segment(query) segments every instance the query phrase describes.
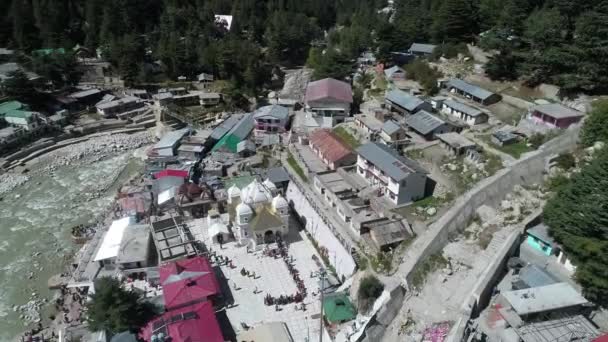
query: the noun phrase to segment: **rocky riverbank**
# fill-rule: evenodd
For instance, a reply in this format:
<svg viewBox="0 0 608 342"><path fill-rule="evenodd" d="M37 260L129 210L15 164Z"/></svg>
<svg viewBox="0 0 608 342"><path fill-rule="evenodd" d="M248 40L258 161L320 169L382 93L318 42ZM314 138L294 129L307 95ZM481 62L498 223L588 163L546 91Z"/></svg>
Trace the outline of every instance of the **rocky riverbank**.
<svg viewBox="0 0 608 342"><path fill-rule="evenodd" d="M27 164L28 174L11 172L0 174L0 196L11 191L17 187L29 181L33 175L42 174L51 174L60 167L66 166L75 167L83 165L89 165L104 159L151 144L156 141L154 135L148 131L144 131L131 134L111 134L96 136L86 141L55 150L39 157L31 161ZM103 191L107 186L103 184L99 184L98 189L92 189L93 192ZM121 169L118 169L116 176L120 173ZM109 183L104 181L100 179L100 183Z"/></svg>

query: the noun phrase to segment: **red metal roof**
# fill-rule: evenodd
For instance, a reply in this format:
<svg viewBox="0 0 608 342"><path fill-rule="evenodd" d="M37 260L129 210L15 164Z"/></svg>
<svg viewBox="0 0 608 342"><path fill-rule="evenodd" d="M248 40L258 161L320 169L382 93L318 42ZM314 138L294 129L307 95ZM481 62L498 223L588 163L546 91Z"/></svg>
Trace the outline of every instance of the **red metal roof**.
<svg viewBox="0 0 608 342"><path fill-rule="evenodd" d="M604 334L606 335L603 335L599 337L592 341L595 342L608 342L608 334Z"/></svg>
<svg viewBox="0 0 608 342"><path fill-rule="evenodd" d="M327 99L336 100L341 102L352 103L353 101L352 90L351 86L347 83L330 78L326 78L318 81L310 82L307 87L305 99L306 102L317 101Z"/></svg>
<svg viewBox="0 0 608 342"><path fill-rule="evenodd" d="M170 311L151 321L144 327L140 336L146 341L151 341L153 335L157 335L162 332L165 337L171 337L171 342L223 342L224 339L211 302L202 302L179 309Z"/></svg>
<svg viewBox="0 0 608 342"><path fill-rule="evenodd" d="M353 153L354 152L329 129L318 129L309 134L309 141L315 149L319 150L324 159L328 160L331 163L337 162Z"/></svg>
<svg viewBox="0 0 608 342"><path fill-rule="evenodd" d="M188 178L188 171L186 170L181 170L167 169L154 173L154 177L155 179L159 179L165 177L170 177L168 176L175 177Z"/></svg>
<svg viewBox="0 0 608 342"><path fill-rule="evenodd" d="M201 256L193 258L185 259L165 264L160 267L160 282L163 287L164 301L166 309L178 308L186 305L205 300L209 297L220 293L220 287L212 267L207 259Z"/></svg>

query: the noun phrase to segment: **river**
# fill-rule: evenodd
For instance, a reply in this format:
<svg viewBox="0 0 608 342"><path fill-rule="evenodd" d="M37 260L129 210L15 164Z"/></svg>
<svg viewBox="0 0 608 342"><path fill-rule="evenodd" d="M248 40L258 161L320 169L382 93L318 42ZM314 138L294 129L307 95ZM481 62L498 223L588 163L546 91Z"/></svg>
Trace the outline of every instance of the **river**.
<svg viewBox="0 0 608 342"><path fill-rule="evenodd" d="M3 195L0 207L0 341L11 341L25 330L26 325L12 307L23 305L32 299L33 292L39 298L46 298L51 302L55 293L47 289L47 281L53 275L63 272L78 246L73 245L70 236L70 229L75 225L88 222L112 205L118 186L143 169L143 162L130 151L90 165L59 168L51 174L33 176L28 182ZM91 199L88 193L95 192L99 185L116 176L116 181L98 197ZM48 320L49 309L42 311L43 323Z"/></svg>

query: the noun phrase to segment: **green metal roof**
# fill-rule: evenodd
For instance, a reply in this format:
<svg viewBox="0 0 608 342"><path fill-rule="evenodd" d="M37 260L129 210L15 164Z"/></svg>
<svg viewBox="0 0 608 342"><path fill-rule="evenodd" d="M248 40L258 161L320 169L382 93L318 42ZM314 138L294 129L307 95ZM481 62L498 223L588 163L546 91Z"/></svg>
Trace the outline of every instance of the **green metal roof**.
<svg viewBox="0 0 608 342"><path fill-rule="evenodd" d="M2 115L6 118L9 117L13 118L17 118L30 119L34 113L34 112L19 110L10 110L6 112Z"/></svg>
<svg viewBox="0 0 608 342"><path fill-rule="evenodd" d="M233 153L237 153L237 147L238 143L244 140L250 133L253 129L254 125L253 117L251 113L244 116L234 127L215 144L211 151L213 152L218 150L223 147L226 147L227 150Z"/></svg>
<svg viewBox="0 0 608 342"><path fill-rule="evenodd" d="M338 323L348 321L353 319L357 316L357 311L346 293L335 293L326 296L323 301L323 310L325 319L331 323Z"/></svg>
<svg viewBox="0 0 608 342"><path fill-rule="evenodd" d="M26 105L18 101L10 101L6 102L0 103L0 114L5 114L12 110L27 109Z"/></svg>

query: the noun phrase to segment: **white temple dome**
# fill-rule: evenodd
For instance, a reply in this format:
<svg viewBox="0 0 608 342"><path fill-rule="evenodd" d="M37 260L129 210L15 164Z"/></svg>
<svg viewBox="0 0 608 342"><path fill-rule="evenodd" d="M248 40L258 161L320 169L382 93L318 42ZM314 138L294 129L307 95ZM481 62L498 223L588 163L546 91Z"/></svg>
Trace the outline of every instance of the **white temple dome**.
<svg viewBox="0 0 608 342"><path fill-rule="evenodd" d="M241 191L241 197L243 202L249 204L254 204L266 202L271 202L273 197L271 191L265 186L257 180L255 180L251 183Z"/></svg>
<svg viewBox="0 0 608 342"><path fill-rule="evenodd" d="M288 207L288 203L286 199L282 196L279 194L272 200L272 204L273 208L278 209L282 208L286 208Z"/></svg>
<svg viewBox="0 0 608 342"><path fill-rule="evenodd" d="M230 198L235 197L239 197L241 194L241 190L237 187L234 185L227 190L228 195Z"/></svg>
<svg viewBox="0 0 608 342"><path fill-rule="evenodd" d="M266 179L263 183L263 185L267 187L268 189L272 190L276 190L277 187L276 186L273 182L268 179Z"/></svg>
<svg viewBox="0 0 608 342"><path fill-rule="evenodd" d="M238 206L237 204L236 211L237 215L241 216L244 215L251 215L253 212L250 206L246 204L242 203L241 202Z"/></svg>

